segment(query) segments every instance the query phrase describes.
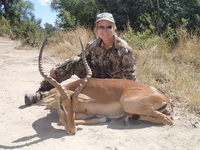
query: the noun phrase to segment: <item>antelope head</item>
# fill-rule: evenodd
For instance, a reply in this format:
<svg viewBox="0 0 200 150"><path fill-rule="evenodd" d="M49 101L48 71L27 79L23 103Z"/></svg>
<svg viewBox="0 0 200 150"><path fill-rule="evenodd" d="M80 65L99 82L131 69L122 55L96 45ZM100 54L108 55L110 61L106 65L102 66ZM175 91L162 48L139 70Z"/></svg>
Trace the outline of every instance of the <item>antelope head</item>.
<svg viewBox="0 0 200 150"><path fill-rule="evenodd" d="M67 93L61 85L60 83L59 83L54 79L50 76L44 73L43 67L42 64L42 57L43 51L47 41L47 39L45 39L40 50L39 55L39 59L38 63L39 71L43 78L46 80L56 88L60 94L58 97L58 111L60 119L60 121L65 127L66 132L70 134L74 134L76 133L75 118L75 109L78 102L78 97L80 93L87 83L89 78L91 78L92 72L86 60L84 48L82 42L80 38L80 42L82 49L82 58L84 66L86 69L87 74L86 77L82 82L76 89L74 92L67 91L70 93ZM86 95L82 95L83 97Z"/></svg>

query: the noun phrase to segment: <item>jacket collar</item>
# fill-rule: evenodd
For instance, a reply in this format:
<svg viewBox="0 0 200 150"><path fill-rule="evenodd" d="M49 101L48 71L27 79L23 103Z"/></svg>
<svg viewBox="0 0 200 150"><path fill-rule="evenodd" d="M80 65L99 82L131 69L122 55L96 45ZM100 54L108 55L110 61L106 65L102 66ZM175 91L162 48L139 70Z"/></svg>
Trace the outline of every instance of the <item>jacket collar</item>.
<svg viewBox="0 0 200 150"><path fill-rule="evenodd" d="M113 47L117 49L122 48L120 47L124 47L124 46L120 39L117 35L114 35L114 40L112 48ZM97 40L97 44L100 48L101 47L103 46L103 42L102 39L98 38Z"/></svg>

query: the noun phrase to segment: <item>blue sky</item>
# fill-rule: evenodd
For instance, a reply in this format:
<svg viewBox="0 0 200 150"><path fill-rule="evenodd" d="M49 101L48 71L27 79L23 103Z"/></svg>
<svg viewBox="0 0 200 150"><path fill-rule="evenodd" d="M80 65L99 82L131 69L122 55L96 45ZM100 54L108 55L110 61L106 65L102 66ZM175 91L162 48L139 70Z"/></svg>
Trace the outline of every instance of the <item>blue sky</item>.
<svg viewBox="0 0 200 150"><path fill-rule="evenodd" d="M42 25L46 23L49 23L54 25L55 24L56 16L56 12L52 10L51 11L50 5L50 1L52 0L27 0L33 3L34 5L34 14L36 18L38 18L42 19Z"/></svg>

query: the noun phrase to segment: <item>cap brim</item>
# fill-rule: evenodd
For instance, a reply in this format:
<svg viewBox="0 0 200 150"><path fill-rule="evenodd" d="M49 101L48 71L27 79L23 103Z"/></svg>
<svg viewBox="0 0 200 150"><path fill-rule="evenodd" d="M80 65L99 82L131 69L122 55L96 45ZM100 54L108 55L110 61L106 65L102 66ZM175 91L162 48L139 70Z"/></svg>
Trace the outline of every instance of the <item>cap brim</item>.
<svg viewBox="0 0 200 150"><path fill-rule="evenodd" d="M96 23L100 21L104 20L108 21L112 23L116 23L114 21L106 18L103 18L96 20Z"/></svg>

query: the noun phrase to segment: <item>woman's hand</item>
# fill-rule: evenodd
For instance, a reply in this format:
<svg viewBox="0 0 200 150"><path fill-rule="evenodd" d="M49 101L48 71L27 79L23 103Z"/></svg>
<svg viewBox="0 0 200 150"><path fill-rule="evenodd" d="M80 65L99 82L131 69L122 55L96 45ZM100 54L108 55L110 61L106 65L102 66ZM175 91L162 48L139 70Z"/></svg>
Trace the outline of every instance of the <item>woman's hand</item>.
<svg viewBox="0 0 200 150"><path fill-rule="evenodd" d="M50 77L55 78L56 77L56 73L55 68L52 68L50 71Z"/></svg>

